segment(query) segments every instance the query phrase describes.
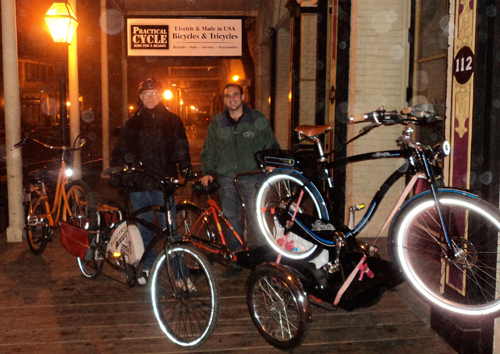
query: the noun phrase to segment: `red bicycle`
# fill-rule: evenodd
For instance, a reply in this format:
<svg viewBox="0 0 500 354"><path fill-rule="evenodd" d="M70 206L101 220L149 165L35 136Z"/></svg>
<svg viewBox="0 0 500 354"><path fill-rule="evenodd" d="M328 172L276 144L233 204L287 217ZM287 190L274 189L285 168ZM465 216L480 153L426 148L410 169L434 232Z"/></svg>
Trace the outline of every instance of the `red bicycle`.
<svg viewBox="0 0 500 354"><path fill-rule="evenodd" d="M227 265L233 261L237 261L237 254L242 251L234 252L229 249L224 232L223 224L225 224L227 229L239 242L243 251L247 251L246 240L245 236L248 222L244 200L238 185L238 180L242 177L261 173L259 171L253 171L236 175L235 180L236 189L238 193L243 210L244 216L243 235L239 235L225 215L214 199L210 198L210 194L218 189L218 184L211 184L207 187L202 186L199 181L192 184L193 193L198 195L207 194L209 199L207 200L208 207L203 209L188 200L176 205L177 211L177 223L179 235L191 243L205 252L210 260L216 260L223 265Z"/></svg>

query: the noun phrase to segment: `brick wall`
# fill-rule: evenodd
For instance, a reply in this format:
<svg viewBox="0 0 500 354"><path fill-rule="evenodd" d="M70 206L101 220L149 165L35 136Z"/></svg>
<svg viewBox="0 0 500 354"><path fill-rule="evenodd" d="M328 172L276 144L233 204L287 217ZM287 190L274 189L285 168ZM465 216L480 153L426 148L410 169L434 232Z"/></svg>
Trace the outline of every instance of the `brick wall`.
<svg viewBox="0 0 500 354"><path fill-rule="evenodd" d="M289 143L290 139L289 133L290 128L290 113L291 111L289 99L290 83L290 32L289 27L285 26L277 29L277 50L280 54L277 63L276 93L275 124L275 133L279 143L283 149L290 149Z"/></svg>
<svg viewBox="0 0 500 354"><path fill-rule="evenodd" d="M302 36L301 47L301 61L300 84L300 124L315 124L315 111L316 89L316 54L317 20L317 14L305 14L302 16L301 27Z"/></svg>
<svg viewBox="0 0 500 354"><path fill-rule="evenodd" d="M405 92L408 81L408 42L407 35L409 26L408 5L405 1L395 0L359 0L357 6L357 17L354 8L353 19L353 32L357 32L351 62L351 80L349 110L349 114L365 113L376 109L380 106L399 110L405 106ZM400 159L392 160L388 159L354 164L349 171L347 183L347 205L369 203L377 190L391 173L404 162ZM347 150L349 155L385 149L397 149L395 141L402 131L403 126L381 127L359 140ZM385 198L374 218L361 235L369 237L377 235L404 187L404 181L399 181ZM350 137L358 132L361 126L357 125L350 127ZM356 213L357 221L364 215L364 211Z"/></svg>

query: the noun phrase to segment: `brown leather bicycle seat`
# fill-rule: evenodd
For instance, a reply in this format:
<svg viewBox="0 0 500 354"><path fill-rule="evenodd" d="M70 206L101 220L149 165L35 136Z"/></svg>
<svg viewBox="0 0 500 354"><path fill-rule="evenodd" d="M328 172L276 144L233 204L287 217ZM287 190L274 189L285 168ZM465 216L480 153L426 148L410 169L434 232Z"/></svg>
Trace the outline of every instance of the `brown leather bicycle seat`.
<svg viewBox="0 0 500 354"><path fill-rule="evenodd" d="M317 125L319 126L311 125L301 125L296 127L295 131L303 135L310 137L318 135L325 133L330 130L331 130L331 126L327 125Z"/></svg>

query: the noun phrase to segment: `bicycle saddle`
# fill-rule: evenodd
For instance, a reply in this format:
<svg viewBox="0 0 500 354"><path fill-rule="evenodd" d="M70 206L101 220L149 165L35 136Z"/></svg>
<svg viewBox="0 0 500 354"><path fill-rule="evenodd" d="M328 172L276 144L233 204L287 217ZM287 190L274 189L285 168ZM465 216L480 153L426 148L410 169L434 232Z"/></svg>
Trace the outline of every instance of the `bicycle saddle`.
<svg viewBox="0 0 500 354"><path fill-rule="evenodd" d="M192 183L192 189L193 193L195 193L199 195L205 194L209 194L214 192L219 188L219 184L218 183L214 181L209 183L207 186L203 186L200 181L199 179L198 181Z"/></svg>
<svg viewBox="0 0 500 354"><path fill-rule="evenodd" d="M315 125L301 125L296 127L295 131L302 135L309 137L312 137L323 134L331 130L331 126L325 125L313 126Z"/></svg>
<svg viewBox="0 0 500 354"><path fill-rule="evenodd" d="M48 170L46 167L42 168L42 169L29 172L28 175L30 178L38 180L45 180L48 178L49 172L48 174Z"/></svg>

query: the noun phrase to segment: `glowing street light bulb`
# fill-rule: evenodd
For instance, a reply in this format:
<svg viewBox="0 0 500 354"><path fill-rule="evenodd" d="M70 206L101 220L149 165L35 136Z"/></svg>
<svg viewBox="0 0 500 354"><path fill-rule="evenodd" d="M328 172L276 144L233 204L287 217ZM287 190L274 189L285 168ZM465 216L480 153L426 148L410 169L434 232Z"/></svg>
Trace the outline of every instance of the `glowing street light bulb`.
<svg viewBox="0 0 500 354"><path fill-rule="evenodd" d="M58 43L66 43L70 44L78 26L78 22L75 13L69 4L62 2L57 2L52 4L52 5L45 15L45 20L48 26L54 41Z"/></svg>
<svg viewBox="0 0 500 354"><path fill-rule="evenodd" d="M173 95L172 96L172 92L170 90L166 90L163 95L166 100L171 100Z"/></svg>

